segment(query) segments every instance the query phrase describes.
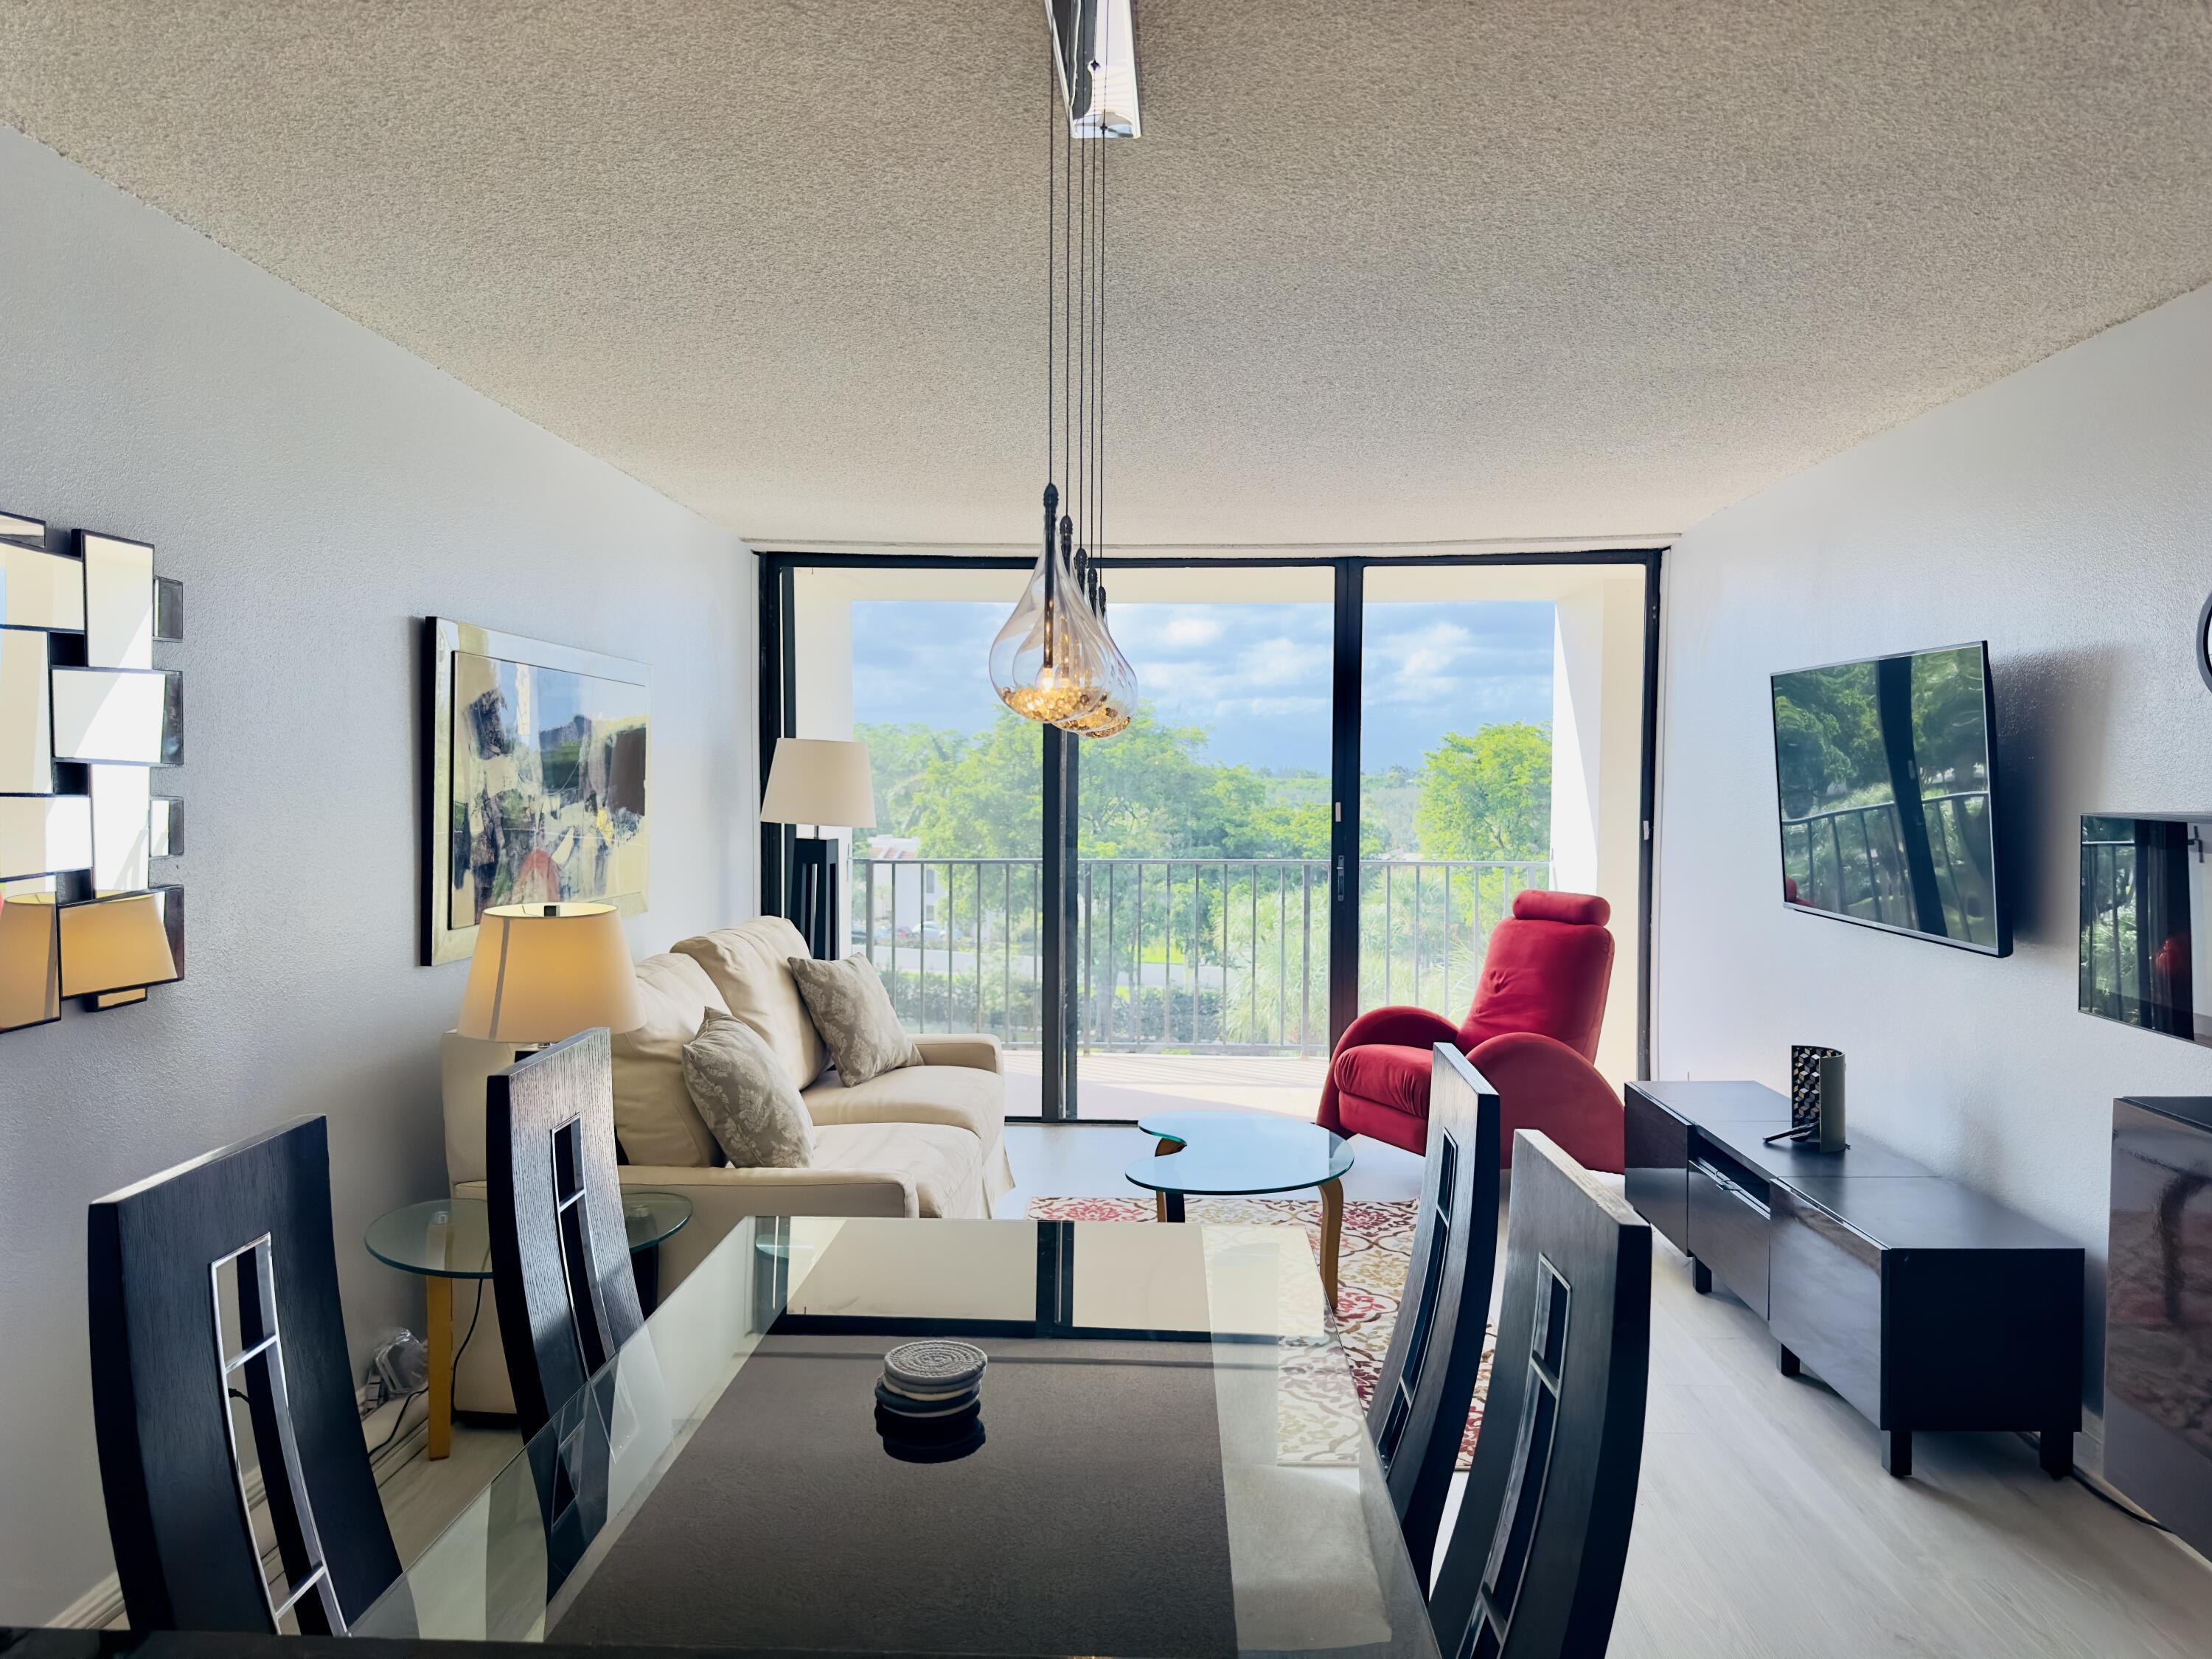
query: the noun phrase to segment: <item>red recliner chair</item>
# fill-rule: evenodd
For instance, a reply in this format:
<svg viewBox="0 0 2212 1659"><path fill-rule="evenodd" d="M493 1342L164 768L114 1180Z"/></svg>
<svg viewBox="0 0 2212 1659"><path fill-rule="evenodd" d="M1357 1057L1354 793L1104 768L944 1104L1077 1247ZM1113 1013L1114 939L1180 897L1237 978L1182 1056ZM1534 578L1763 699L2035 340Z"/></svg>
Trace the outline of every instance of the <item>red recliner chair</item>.
<svg viewBox="0 0 2212 1659"><path fill-rule="evenodd" d="M1502 1159L1510 1165L1514 1133L1522 1127L1543 1132L1587 1169L1618 1173L1623 1165L1623 1109L1620 1098L1591 1065L1601 1026L1613 957L1607 901L1597 896L1528 890L1515 896L1512 917L1492 929L1475 999L1464 1022L1456 1027L1437 1013L1409 1006L1377 1008L1357 1018L1335 1047L1316 1121L1340 1135L1367 1134L1416 1153L1425 1153L1431 1044L1444 1041L1460 1048L1501 1097Z"/></svg>

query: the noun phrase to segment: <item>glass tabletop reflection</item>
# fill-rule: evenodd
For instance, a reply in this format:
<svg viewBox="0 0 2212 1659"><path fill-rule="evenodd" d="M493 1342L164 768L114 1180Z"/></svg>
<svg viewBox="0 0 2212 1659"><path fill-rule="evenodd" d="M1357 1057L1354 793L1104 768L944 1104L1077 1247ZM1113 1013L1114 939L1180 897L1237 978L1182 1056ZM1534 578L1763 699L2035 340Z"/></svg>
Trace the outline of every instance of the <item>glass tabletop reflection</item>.
<svg viewBox="0 0 2212 1659"><path fill-rule="evenodd" d="M385 1213L371 1224L365 1237L366 1248L379 1261L403 1271L423 1276L457 1279L490 1279L488 1205L480 1199L452 1196L409 1206ZM647 1189L624 1190L623 1212L629 1248L633 1254L660 1243L686 1224L693 1213L690 1200L678 1194Z"/></svg>
<svg viewBox="0 0 2212 1659"><path fill-rule="evenodd" d="M1314 1123L1260 1113L1223 1110L1151 1114L1139 1120L1139 1129L1161 1142L1153 1157L1133 1161L1125 1174L1132 1183L1162 1193L1208 1195L1248 1195L1293 1190L1338 1180L1352 1167L1354 1157L1346 1139Z"/></svg>
<svg viewBox="0 0 2212 1659"><path fill-rule="evenodd" d="M1337 1648L1437 1659L1426 1614L1303 1227L755 1218L741 1221L665 1299L641 1331L473 1500L353 1628L357 1635L915 1654L1055 1653L1201 1658ZM884 1412L876 1391L888 1350L924 1335L968 1340L988 1356L975 1417L950 1436Z"/></svg>

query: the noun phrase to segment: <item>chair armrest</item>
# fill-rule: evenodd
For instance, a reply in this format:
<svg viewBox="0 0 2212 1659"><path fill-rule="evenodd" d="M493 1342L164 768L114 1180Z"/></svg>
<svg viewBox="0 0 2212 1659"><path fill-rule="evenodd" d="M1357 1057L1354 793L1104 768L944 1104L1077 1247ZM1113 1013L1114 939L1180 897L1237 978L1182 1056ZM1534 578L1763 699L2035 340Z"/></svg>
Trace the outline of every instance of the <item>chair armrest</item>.
<svg viewBox="0 0 2212 1659"><path fill-rule="evenodd" d="M913 1039L925 1065L961 1066L1003 1074L1002 1045L998 1036L988 1033L920 1035Z"/></svg>
<svg viewBox="0 0 2212 1659"><path fill-rule="evenodd" d="M1336 1054L1347 1048L1376 1044L1392 1044L1427 1048L1438 1041L1457 1047L1458 1027L1433 1011L1408 1006L1394 1006L1371 1010L1355 1018L1336 1046Z"/></svg>
<svg viewBox="0 0 2212 1659"><path fill-rule="evenodd" d="M1500 1097L1503 1153L1509 1165L1514 1134L1521 1127L1541 1131L1589 1170L1619 1174L1624 1159L1624 1105L1613 1086L1573 1048L1539 1033L1506 1033L1478 1044L1467 1056L1475 1070L1494 1087Z"/></svg>

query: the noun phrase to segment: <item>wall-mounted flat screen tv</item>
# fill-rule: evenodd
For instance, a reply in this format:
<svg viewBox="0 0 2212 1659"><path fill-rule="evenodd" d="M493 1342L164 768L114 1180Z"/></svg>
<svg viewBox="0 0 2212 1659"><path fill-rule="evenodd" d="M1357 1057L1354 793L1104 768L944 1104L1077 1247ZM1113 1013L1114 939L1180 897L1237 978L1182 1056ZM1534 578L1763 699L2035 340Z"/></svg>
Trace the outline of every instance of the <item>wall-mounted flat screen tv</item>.
<svg viewBox="0 0 2212 1659"><path fill-rule="evenodd" d="M2212 902L2203 862L2212 823L2203 816L2174 815L2085 816L2081 821L2081 906L2079 935L2079 1008L2085 1012L2203 1044L2212 1043L2212 921L2206 913Z"/></svg>
<svg viewBox="0 0 2212 1659"><path fill-rule="evenodd" d="M1997 956L2008 955L2012 943L1995 834L1997 793L1994 708L1984 642L1777 673L1771 680L1784 903L1792 908Z"/></svg>

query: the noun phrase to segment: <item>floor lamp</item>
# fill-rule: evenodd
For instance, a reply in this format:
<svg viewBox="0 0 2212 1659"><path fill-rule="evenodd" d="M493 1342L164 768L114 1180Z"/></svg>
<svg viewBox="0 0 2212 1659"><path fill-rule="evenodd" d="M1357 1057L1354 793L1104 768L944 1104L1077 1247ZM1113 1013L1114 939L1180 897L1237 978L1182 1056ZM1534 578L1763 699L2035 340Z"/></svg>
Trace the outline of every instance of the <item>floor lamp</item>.
<svg viewBox="0 0 2212 1659"><path fill-rule="evenodd" d="M875 820L871 762L866 744L863 742L783 738L776 744L760 811L764 821L822 829L873 827ZM839 866L836 841L817 834L794 838L791 878L786 887L786 915L799 929L815 958L831 961L842 953L836 933L842 908L836 887Z"/></svg>

